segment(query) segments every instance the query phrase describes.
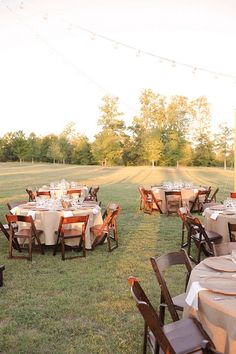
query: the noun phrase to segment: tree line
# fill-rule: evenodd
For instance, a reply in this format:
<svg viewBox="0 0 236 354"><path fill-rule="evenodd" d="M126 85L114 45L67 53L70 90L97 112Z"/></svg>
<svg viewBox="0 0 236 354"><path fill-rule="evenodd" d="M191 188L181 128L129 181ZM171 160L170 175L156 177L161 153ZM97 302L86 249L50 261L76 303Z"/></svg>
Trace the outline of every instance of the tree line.
<svg viewBox="0 0 236 354"><path fill-rule="evenodd" d="M144 89L140 95L139 102L140 106L138 115L134 117L130 126L126 126L122 118L124 114L119 109L119 97L103 96L100 111L100 116L97 122L100 130L91 143L86 136L76 132L74 121L69 123L59 135L50 134L42 137L38 136L33 132L27 137L23 131L9 132L0 138L0 161L31 161L91 165L89 164L114 165L127 165L177 166L182 165L205 166L233 166L233 130L224 123L219 125L216 132L212 133L210 106L205 96L192 100L182 96L166 97L149 89Z"/></svg>

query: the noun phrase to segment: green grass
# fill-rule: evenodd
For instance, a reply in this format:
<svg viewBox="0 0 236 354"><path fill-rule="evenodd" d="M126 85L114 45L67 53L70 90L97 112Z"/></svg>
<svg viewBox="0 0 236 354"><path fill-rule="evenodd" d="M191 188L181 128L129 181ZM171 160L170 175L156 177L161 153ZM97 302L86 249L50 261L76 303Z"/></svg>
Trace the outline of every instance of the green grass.
<svg viewBox="0 0 236 354"><path fill-rule="evenodd" d="M177 170L173 168L124 167L73 166L62 165L2 163L0 177L0 217L2 221L7 211L6 202L28 199L25 190L26 186L39 186L61 179L80 181L89 185L100 184L99 197L104 208L109 201L120 202L122 209L118 222L119 240L119 248L108 254L106 245L97 247L95 251L88 251L86 259L76 259L62 262L59 254L54 258L51 251L47 250L45 256L33 252L33 263L23 260L8 260L7 255L7 241L1 234L0 241L0 264L5 264L4 287L0 288L0 353L35 353L40 354L53 353L57 354L64 353L72 354L103 353L121 354L126 353L140 353L142 345L143 323L130 294L127 278L131 275L137 276L152 302L157 306L159 301L159 289L149 260L150 256L159 255L172 250L178 250L180 246L180 220L176 217L156 214L148 215L139 211L139 198L137 186L141 184L147 186L163 181L188 180L204 185L220 186L218 200L224 200L233 188L233 172L214 168L182 168ZM180 270L170 274L172 281L172 290L178 292L181 286L182 273Z"/></svg>

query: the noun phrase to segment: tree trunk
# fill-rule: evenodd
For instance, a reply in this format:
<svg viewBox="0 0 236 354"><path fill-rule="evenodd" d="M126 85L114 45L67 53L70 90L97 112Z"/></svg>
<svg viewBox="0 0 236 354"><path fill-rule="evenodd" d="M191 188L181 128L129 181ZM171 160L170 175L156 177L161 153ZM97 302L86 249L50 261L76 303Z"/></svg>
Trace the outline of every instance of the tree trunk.
<svg viewBox="0 0 236 354"><path fill-rule="evenodd" d="M179 167L179 161L177 159L176 166L177 170Z"/></svg>
<svg viewBox="0 0 236 354"><path fill-rule="evenodd" d="M227 168L227 165L226 156L224 156L224 170L228 169Z"/></svg>
<svg viewBox="0 0 236 354"><path fill-rule="evenodd" d="M152 160L152 168L156 167L155 166L155 160Z"/></svg>
<svg viewBox="0 0 236 354"><path fill-rule="evenodd" d="M34 158L32 157L31 163L33 164L34 162Z"/></svg>

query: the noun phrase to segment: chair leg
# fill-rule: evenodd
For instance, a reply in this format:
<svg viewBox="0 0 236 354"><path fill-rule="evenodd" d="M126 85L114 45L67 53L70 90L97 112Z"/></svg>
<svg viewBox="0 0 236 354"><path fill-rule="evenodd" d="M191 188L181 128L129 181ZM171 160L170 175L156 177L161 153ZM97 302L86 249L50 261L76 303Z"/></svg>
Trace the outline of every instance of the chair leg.
<svg viewBox="0 0 236 354"><path fill-rule="evenodd" d="M39 237L38 236L37 234L36 239L38 244L42 255L43 253L44 255L44 248L41 242Z"/></svg>
<svg viewBox="0 0 236 354"><path fill-rule="evenodd" d="M9 242L8 249L9 258L12 258L13 256L13 237L12 230L10 230Z"/></svg>
<svg viewBox="0 0 236 354"><path fill-rule="evenodd" d="M85 245L85 241L84 237L83 240L81 236L82 241L83 253L83 257L86 257L86 251Z"/></svg>
<svg viewBox="0 0 236 354"><path fill-rule="evenodd" d="M57 251L59 240L59 236L58 234L56 242L54 246L53 252L53 256L55 256Z"/></svg>
<svg viewBox="0 0 236 354"><path fill-rule="evenodd" d="M144 322L144 333L143 348L143 354L146 354L147 350L147 340L148 328L146 322Z"/></svg>
<svg viewBox="0 0 236 354"><path fill-rule="evenodd" d="M64 237L61 237L61 250L62 260L65 260L65 246Z"/></svg>
<svg viewBox="0 0 236 354"><path fill-rule="evenodd" d="M159 309L159 316L161 324L164 325L165 317L165 306L162 304L160 304Z"/></svg>
<svg viewBox="0 0 236 354"><path fill-rule="evenodd" d="M29 240L29 246L28 244L29 250L29 256L28 260L31 261L32 261L32 237L30 237Z"/></svg>

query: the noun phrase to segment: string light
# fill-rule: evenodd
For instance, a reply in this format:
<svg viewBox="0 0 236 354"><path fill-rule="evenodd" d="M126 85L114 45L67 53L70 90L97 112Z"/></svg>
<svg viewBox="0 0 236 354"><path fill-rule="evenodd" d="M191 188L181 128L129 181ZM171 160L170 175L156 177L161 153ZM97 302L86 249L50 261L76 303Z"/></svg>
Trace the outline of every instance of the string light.
<svg viewBox="0 0 236 354"><path fill-rule="evenodd" d="M202 67L196 66L172 59L158 55L154 53L135 47L123 42L115 40L111 38L98 33L77 24L72 23L65 20L61 19L63 22L67 23L67 30L77 29L84 32L89 34L92 41L98 38L99 38L109 42L113 44L113 48L116 49L119 47L123 47L132 50L136 53L136 57L143 55L149 56L158 60L160 64L165 63L170 64L173 68L177 67L182 67L190 69L193 75L200 72L207 74L216 79L222 78L227 79L233 80L234 84L236 81L236 75L228 74L220 72L213 71ZM24 3L22 0L20 3L20 8L23 9L24 7ZM48 16L46 13L43 17L44 21L48 19Z"/></svg>
<svg viewBox="0 0 236 354"><path fill-rule="evenodd" d="M91 35L95 36L104 40L112 43L117 46L124 47L131 50L135 51L136 55L136 56L145 55L150 56L159 60L159 63L167 63L171 64L172 68L178 66L190 69L192 72L194 74L198 72L202 72L206 74L212 75L213 77L217 76L217 78L222 78L227 79L236 80L236 76L235 75L218 72L207 69L203 67L198 67L179 61L165 57L157 55L151 52L135 47L123 42L115 40L106 36L100 34L96 32L92 32L92 31L77 24L71 24L74 28L90 34ZM68 21L62 20L66 23Z"/></svg>

